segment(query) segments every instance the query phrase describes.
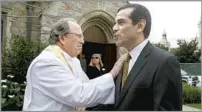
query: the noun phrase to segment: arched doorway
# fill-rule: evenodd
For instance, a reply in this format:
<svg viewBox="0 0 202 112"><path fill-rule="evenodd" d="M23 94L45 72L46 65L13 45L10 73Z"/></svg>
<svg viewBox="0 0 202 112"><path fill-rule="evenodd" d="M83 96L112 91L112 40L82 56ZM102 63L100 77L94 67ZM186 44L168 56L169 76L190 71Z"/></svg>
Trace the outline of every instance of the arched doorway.
<svg viewBox="0 0 202 112"><path fill-rule="evenodd" d="M84 37L88 37L87 38L84 44L83 49L83 55L85 55L86 59L87 66L89 64L92 54L97 53L101 54L102 56L102 60L105 66L105 67L108 71L112 69L113 66L116 61L116 48L115 44L111 44L106 42L106 37L100 28L95 26L92 26L88 28L84 31Z"/></svg>
<svg viewBox="0 0 202 112"><path fill-rule="evenodd" d="M88 65L91 57L93 53L100 53L102 56L102 60L104 64L107 71L110 71L116 61L117 53L117 49L114 42L113 37L112 29L114 20L110 15L105 12L101 11L95 11L93 12L92 12L83 16L83 19L80 20L84 36L85 43L84 43L82 55L85 55L86 62L85 62L87 67ZM85 22L84 20L85 18ZM82 62L81 63L82 65Z"/></svg>

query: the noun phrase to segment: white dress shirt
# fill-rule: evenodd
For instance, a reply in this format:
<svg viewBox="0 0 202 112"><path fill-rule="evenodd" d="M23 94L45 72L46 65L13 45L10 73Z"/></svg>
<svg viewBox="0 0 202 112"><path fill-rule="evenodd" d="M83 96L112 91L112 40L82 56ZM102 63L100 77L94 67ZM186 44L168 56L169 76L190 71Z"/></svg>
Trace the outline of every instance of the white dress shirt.
<svg viewBox="0 0 202 112"><path fill-rule="evenodd" d="M29 68L26 76L27 80L27 85L25 91L23 109L23 111L72 111L76 107L89 107L94 106L98 104L114 104L114 97L115 87L113 78L111 74L106 74L92 80L89 80L87 76L83 71L81 67L80 62L77 58L71 58L67 53L63 52L66 58L70 63L72 67L74 72L70 71L72 70L52 52L44 50L41 54L34 59Z"/></svg>
<svg viewBox="0 0 202 112"><path fill-rule="evenodd" d="M129 53L131 57L131 58L129 62L128 74L127 75L129 74L136 61L143 49L145 47L149 40L147 39L145 39L145 40L130 51Z"/></svg>

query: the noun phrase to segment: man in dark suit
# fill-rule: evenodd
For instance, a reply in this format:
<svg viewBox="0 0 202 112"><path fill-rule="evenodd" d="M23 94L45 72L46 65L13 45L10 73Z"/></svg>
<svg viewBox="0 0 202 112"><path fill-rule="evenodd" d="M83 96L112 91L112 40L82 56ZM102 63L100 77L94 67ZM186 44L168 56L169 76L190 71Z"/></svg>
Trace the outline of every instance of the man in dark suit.
<svg viewBox="0 0 202 112"><path fill-rule="evenodd" d="M151 26L151 17L149 12L144 6L137 4L129 4L119 9L115 20L115 24L113 28L114 33L114 37L116 41L116 45L119 47L125 47L128 51L129 54L128 67L124 65L123 74L118 76L116 80L115 108L115 109L120 111L125 110L137 111L138 110L171 110L182 111L182 87L180 70L180 66L177 58L168 52L160 49L154 46L149 42L148 37L150 32ZM124 79L122 78L127 77Z"/></svg>

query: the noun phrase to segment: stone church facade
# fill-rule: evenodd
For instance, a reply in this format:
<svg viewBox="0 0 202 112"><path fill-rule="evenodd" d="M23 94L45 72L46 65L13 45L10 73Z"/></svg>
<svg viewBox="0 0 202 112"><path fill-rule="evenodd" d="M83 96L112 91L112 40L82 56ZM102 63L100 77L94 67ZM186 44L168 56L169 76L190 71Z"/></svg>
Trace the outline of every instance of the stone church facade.
<svg viewBox="0 0 202 112"><path fill-rule="evenodd" d="M49 34L51 28L54 23L58 20L64 18L70 17L75 19L81 26L85 38L85 42L96 43L102 45L109 45L109 47L105 48L105 52L109 52L115 51L115 55L112 53L105 58L106 63L111 60L107 58L112 57L117 58L126 51L122 48L115 47L113 36L112 28L114 23L114 21L118 8L129 3L126 1L117 0L119 1L95 0L97 1L91 0L68 0L64 1L45 1L41 2L37 1L31 2L27 1L5 2L7 1L1 2L1 20L2 26L1 24L2 29L1 38L3 42L9 42L9 39L13 36L18 35L22 36L31 40L39 40L44 42L48 42ZM115 60L109 65L112 66ZM104 53L107 54L109 53Z"/></svg>

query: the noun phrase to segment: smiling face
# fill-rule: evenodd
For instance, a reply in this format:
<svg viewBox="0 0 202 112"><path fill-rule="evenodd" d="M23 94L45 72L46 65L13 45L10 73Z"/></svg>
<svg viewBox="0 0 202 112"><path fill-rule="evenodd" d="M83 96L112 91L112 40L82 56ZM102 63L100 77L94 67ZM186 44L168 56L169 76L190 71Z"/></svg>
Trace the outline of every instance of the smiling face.
<svg viewBox="0 0 202 112"><path fill-rule="evenodd" d="M124 9L118 12L118 13L115 20L115 24L113 28L115 40L116 40L116 45L120 47L127 47L128 44L133 37L134 37L135 33L135 26L133 26L132 21L129 17L133 9L131 8L126 8L128 9Z"/></svg>
<svg viewBox="0 0 202 112"><path fill-rule="evenodd" d="M70 30L71 31L63 35L59 38L59 40L62 45L63 50L68 53L71 57L75 57L79 55L81 53L83 44L84 44L84 40L81 28L78 24L73 22L69 22Z"/></svg>
<svg viewBox="0 0 202 112"><path fill-rule="evenodd" d="M131 17L131 14L134 9L132 8L125 8L127 9L123 9L118 12L116 17L115 20L115 24L113 28L114 36L115 42L116 40L116 45L119 47L124 47L130 51L132 49L138 44L144 40L143 32L144 26L144 20L141 20L135 24L133 24L133 23L130 17Z"/></svg>

